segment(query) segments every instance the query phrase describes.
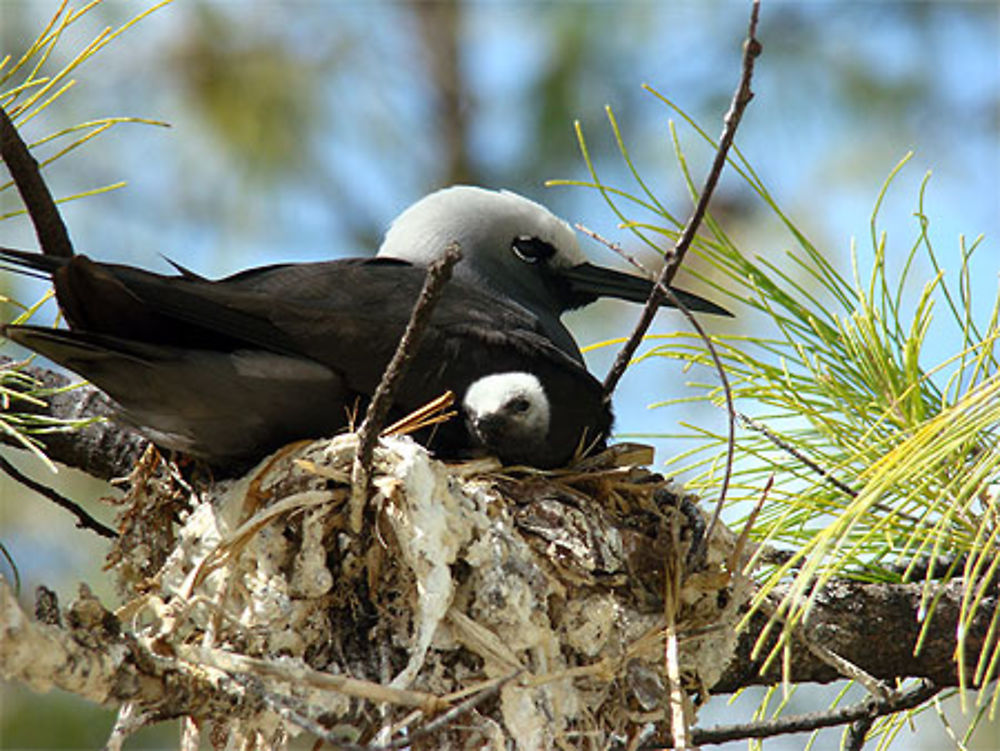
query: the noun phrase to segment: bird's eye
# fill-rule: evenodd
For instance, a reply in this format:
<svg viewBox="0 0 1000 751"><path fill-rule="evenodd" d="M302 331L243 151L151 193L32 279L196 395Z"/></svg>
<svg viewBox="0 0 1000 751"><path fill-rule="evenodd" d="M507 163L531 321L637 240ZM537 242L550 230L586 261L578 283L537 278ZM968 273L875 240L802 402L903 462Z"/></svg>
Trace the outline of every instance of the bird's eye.
<svg viewBox="0 0 1000 751"><path fill-rule="evenodd" d="M515 398L509 402L510 410L515 413L523 413L528 411L530 407L530 402L524 398Z"/></svg>
<svg viewBox="0 0 1000 751"><path fill-rule="evenodd" d="M536 237L526 236L514 238L511 248L514 254L522 261L530 264L534 264L552 257L555 253L555 249L551 244Z"/></svg>

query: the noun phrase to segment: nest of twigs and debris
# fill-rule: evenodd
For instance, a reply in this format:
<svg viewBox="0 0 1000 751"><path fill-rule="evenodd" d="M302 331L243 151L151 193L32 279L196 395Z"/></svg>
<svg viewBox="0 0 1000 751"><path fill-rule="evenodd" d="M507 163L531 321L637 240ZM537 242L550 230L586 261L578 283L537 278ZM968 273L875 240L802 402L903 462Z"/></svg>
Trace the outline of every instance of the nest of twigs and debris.
<svg viewBox="0 0 1000 751"><path fill-rule="evenodd" d="M384 438L377 448L361 530L352 529L350 480L357 439L350 434L281 451L241 479L199 494L158 465L138 474L114 564L129 601L118 613L125 627L166 653L237 685L252 686L265 700L224 715L194 718L214 737L253 739L265 747L305 731L339 743L420 748L604 748L668 734L679 701L688 722L725 666L735 639L734 624L750 593L731 534L719 525L696 573L686 572L691 542L704 530L700 512L660 477L633 463L620 446L561 472L503 468L488 459L448 465L437 461L408 437ZM144 525L171 507L178 521L165 556L153 554L164 542L163 524ZM677 635L673 669L665 634Z"/></svg>

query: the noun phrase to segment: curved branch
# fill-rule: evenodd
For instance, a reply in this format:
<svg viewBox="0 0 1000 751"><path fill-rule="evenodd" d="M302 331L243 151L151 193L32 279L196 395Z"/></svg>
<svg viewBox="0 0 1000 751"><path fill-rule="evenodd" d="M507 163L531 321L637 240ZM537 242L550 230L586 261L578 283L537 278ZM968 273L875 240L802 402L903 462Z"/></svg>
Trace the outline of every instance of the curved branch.
<svg viewBox="0 0 1000 751"><path fill-rule="evenodd" d="M751 85L755 61L762 51L762 46L756 36L759 15L760 1L754 0L744 50L741 78L724 119L724 127L714 159L695 207L687 223L674 245L665 255L665 263L658 280L659 284L654 287L629 338L617 357L603 384L604 393L607 398L612 394L651 324L657 310L666 297L662 288L668 288L675 275L701 224L723 169L743 113L753 97Z"/></svg>
<svg viewBox="0 0 1000 751"><path fill-rule="evenodd" d="M35 229L42 252L46 255L69 257L73 255L72 245L68 232L49 189L41 175L37 161L33 157L6 111L0 106L0 156L6 165L21 196Z"/></svg>
<svg viewBox="0 0 1000 751"><path fill-rule="evenodd" d="M107 539L115 539L117 535L114 530L101 523L87 512L78 504L49 487L25 475L0 455L0 470L20 484L41 495L77 517L77 527L90 530Z"/></svg>
<svg viewBox="0 0 1000 751"><path fill-rule="evenodd" d="M784 734L806 732L853 723L868 726L879 717L915 708L932 698L940 689L928 681L922 681L915 686L904 691L897 692L885 699L869 698L861 702L835 710L782 717L773 720L722 726L692 730L692 740L696 745L717 744L750 738L766 738ZM859 735L863 740L866 729Z"/></svg>

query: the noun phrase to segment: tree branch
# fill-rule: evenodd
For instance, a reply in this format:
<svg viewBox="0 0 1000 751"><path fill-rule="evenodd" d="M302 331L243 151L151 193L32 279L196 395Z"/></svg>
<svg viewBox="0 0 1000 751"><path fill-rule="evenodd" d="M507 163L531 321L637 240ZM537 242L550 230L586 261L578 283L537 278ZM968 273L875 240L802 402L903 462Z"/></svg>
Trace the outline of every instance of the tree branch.
<svg viewBox="0 0 1000 751"><path fill-rule="evenodd" d="M908 690L896 692L886 699L870 699L834 711L810 713L779 718L774 720L734 725L722 725L711 728L692 730L692 739L695 745L716 744L750 738L766 738L784 734L805 732L857 722L870 724L878 717L918 707L940 691L931 681L922 681Z"/></svg>
<svg viewBox="0 0 1000 751"><path fill-rule="evenodd" d="M108 480L128 475L149 443L136 432L107 419L112 413L111 400L93 386L83 385L69 389L73 382L65 375L36 366L25 366L11 358L0 356L0 370L15 367L34 378L42 390L52 392L44 399L45 405L11 397L1 405L4 412L14 412L55 421L82 421L101 418L79 429L68 430L55 427L49 432L36 433L33 437L38 440L45 454L55 462L78 469L96 478ZM0 443L19 448L24 446L12 436L0 430ZM17 384L7 387L13 391L22 389Z"/></svg>
<svg viewBox="0 0 1000 751"><path fill-rule="evenodd" d="M36 481L22 473L4 458L0 455L0 470L20 484L41 495L77 517L77 527L93 531L100 536L110 539L114 539L118 536L115 531L98 521L77 504L51 488Z"/></svg>
<svg viewBox="0 0 1000 751"><path fill-rule="evenodd" d="M941 593L921 654L915 658L912 653L921 626L918 621L922 584L864 584L842 580L825 587L810 618L808 630L819 642L882 681L902 676L927 677L940 686L955 686L958 678L953 658L954 636L961 606L963 580L954 580L938 585ZM143 451L146 441L132 431L105 420L71 433L47 433L38 436L46 453L54 460L104 480L127 475ZM731 665L712 691L726 693L748 685L771 684L781 679L778 667L758 676L764 658L751 658L751 650L766 620L765 615L757 615L740 641ZM25 403L23 411L65 419L78 419L109 414L107 399L91 386L53 394L46 409ZM791 679L796 682L830 682L840 678L836 671L802 649L792 649ZM966 634L968 659L974 661L981 650L992 608L985 606ZM33 367L26 370L49 388L65 387L70 381L63 375ZM13 440L0 434L0 441L17 446ZM883 632L891 624L892 634Z"/></svg>
<svg viewBox="0 0 1000 751"><path fill-rule="evenodd" d="M539 563L548 562L568 602L615 604L644 618L643 633L629 634L625 656L609 633L600 652L591 654L593 632L575 621L545 620L555 639L567 627L569 659L562 667L536 670L502 691L527 696L565 679L567 691L622 670L622 686L643 706L662 707L664 685L652 665L662 638L661 561L684 556L676 540L691 540L689 528L668 534L669 518L651 523L648 484L663 480L634 470L576 478L507 478L505 494L470 479L468 487L441 465L415 461L409 448L379 470L388 481L378 485L387 494L377 534L365 534L364 565L353 554L328 557L326 533L345 536L350 467L357 450L353 439L316 442L306 457L286 457L286 466L262 470L238 491L222 488L218 497L203 497L176 543L170 565L155 576L120 567L124 587L139 585L141 594L122 608L120 617L137 629L131 635L91 597L84 596L63 619L50 604L43 624L26 624L27 616L0 592L0 674L40 687L59 686L101 703L134 702L157 718L190 715L211 722L240 722L287 693L290 722L318 722L329 731L328 711L347 697L419 709L407 730L484 688L451 676L437 695L412 691L409 680L389 681L407 663L446 674L473 653L507 674L522 667L522 649L508 644L501 627L512 615L505 598L480 594L472 600L441 598L442 581L467 592L535 586ZM922 585L868 585L837 581L818 594L803 636L836 652L878 678L929 677L939 686L957 685L958 674L952 662L965 582L953 581L931 588L936 605L922 652L914 658ZM767 620L762 614L750 622L750 633L735 645L723 631L738 619L736 603L747 601L749 584L714 575L685 590L692 599L678 629L680 645L696 675L710 675L714 694L781 679L778 670L761 677L749 650ZM290 626L320 617L307 639L361 650L347 666L328 655L289 662L270 650L287 648L280 628L250 654L241 652L246 625L231 615L247 603L219 577L198 576L206 561L219 558L235 581L257 570L275 537L291 547L283 568L290 573L272 585L297 594L295 611L282 616ZM382 646L429 618L450 630L450 647L396 656L393 670L382 665ZM788 679L797 683L838 679L838 668L795 640L790 643ZM359 582L370 582L371 613L401 602L399 582L407 582L420 606L378 620L385 632L373 640L369 616L345 617L358 606ZM248 494L270 504L208 548L191 546L247 502ZM986 600L965 634L966 660L972 665L983 650L996 602ZM462 539L470 551L481 551L503 525L509 559L469 558L446 540ZM584 493L592 484L616 486L623 518L601 513L602 504ZM213 645L194 646L189 629L216 628ZM726 537L712 552L716 567L740 544ZM899 707L894 691L885 703L868 707ZM274 614L262 605L261 622L273 623ZM479 601L476 621L462 609ZM526 614L548 611L543 605L519 609ZM505 504L514 504L516 515L496 512ZM736 667L716 681L726 660ZM292 693L274 688L274 683L297 687ZM550 603L548 590L541 589L539 603ZM326 619L334 602L342 615ZM430 515L441 534L424 525ZM352 550L352 541L340 541L341 550ZM148 610L154 622L137 617ZM309 655L308 642L295 647ZM605 542L618 537L621 549ZM723 622L711 619L728 610Z"/></svg>
<svg viewBox="0 0 1000 751"><path fill-rule="evenodd" d="M70 606L64 626L34 622L20 607L6 580L0 577L0 672L4 678L22 681L38 692L57 687L100 704L134 702L158 709L159 719L216 712L244 715L252 711L253 705L244 692L228 691L203 670L185 670L182 662L157 655L133 636L122 632L115 616L103 607L83 584L79 599Z"/></svg>
<svg viewBox="0 0 1000 751"><path fill-rule="evenodd" d="M735 458L735 421L737 416L729 380L718 352L706 330L678 296L637 259L626 252L622 247L580 224L576 224L576 228L601 243L631 264L653 282L654 286L677 310L681 312L698 334L710 355L723 391L728 418L728 436L725 468L720 486L718 498L705 533L690 550L688 556L688 565L691 570L697 570L703 562L705 547L711 539L725 503Z"/></svg>
<svg viewBox="0 0 1000 751"><path fill-rule="evenodd" d="M805 629L809 637L876 678L887 682L906 677L925 678L944 688L959 684L958 667L954 659L955 642L966 584L965 580L955 579L934 586L928 595L935 604L920 653L913 655L923 625L920 619L923 582L902 584L868 583L840 580L827 585L818 595ZM728 669L712 689L713 693L728 693L749 685L772 685L782 679L780 663L760 675L760 667L778 635L771 637L757 657L752 657L753 647L768 618L763 613L753 618L747 631L742 634ZM792 644L789 679L795 683L828 683L842 678L834 668L816 657L805 647ZM986 642L988 627L996 606L995 601L983 603L965 634L966 675L974 675L977 661Z"/></svg>
<svg viewBox="0 0 1000 751"><path fill-rule="evenodd" d="M6 111L0 106L0 156L6 165L21 196L33 224L43 254L71 258L73 250L68 232L50 192L40 172L39 167Z"/></svg>
<svg viewBox="0 0 1000 751"><path fill-rule="evenodd" d="M921 654L915 658L912 653L921 627L918 621L922 584L865 584L840 580L825 587L809 620L808 631L817 641L877 678L888 681L900 676L927 677L940 686L955 686L958 678L953 658L954 640L963 593L962 579L939 584L940 595ZM54 460L105 480L127 475L147 443L137 434L106 420L72 433L49 433L38 436L47 454ZM749 630L741 636L733 661L712 691L726 693L748 685L772 684L782 678L777 667L762 675L757 675L764 658L751 658L751 650L767 618L761 614L753 618ZM106 398L90 386L53 394L46 409L25 403L23 411L60 418L77 419L109 414ZM804 649L792 649L790 678L796 682L830 682L840 678L837 672ZM992 608L986 603L966 634L966 654L973 663L981 650ZM33 367L26 370L50 388L64 387L69 381L65 376ZM0 440L10 445L19 445L0 434ZM890 623L893 632L884 632Z"/></svg>
<svg viewBox="0 0 1000 751"><path fill-rule="evenodd" d="M414 306L406 328L389 363L385 369L367 410L366 415L358 431L358 449L352 472L352 506L351 523L356 532L360 529L364 496L367 492L372 457L378 437L388 415L395 393L408 371L413 355L419 346L438 300L451 276L453 267L461 258L461 250L457 244L453 243L446 248L442 257L429 266L424 284Z"/></svg>
<svg viewBox="0 0 1000 751"><path fill-rule="evenodd" d="M617 357L603 384L605 397L612 394L651 324L657 310L666 298L661 287L669 287L697 233L726 162L727 156L743 114L753 96L751 86L754 64L762 49L756 34L759 15L760 0L753 0L747 38L745 42L741 79L724 119L724 127L713 163L691 216L674 245L665 255L665 263L659 278L659 284L654 287L629 338Z"/></svg>

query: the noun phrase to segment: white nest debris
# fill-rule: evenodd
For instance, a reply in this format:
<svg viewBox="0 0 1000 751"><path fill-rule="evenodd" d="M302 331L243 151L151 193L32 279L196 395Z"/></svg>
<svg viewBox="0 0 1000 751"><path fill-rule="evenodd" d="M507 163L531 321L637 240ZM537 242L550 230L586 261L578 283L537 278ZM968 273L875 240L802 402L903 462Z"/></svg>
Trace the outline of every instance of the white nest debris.
<svg viewBox="0 0 1000 751"><path fill-rule="evenodd" d="M691 533L665 481L640 468L605 467L570 474L475 472L475 465L444 465L407 437L383 439L377 448L365 530L355 537L348 523L349 475L357 440L353 434L276 454L239 481L196 497L175 534L176 542L156 576L135 576L141 569L127 550L115 551L124 589L142 594L119 611L132 631L147 643L166 645L180 658L230 679L259 681L269 702L250 717L204 717L235 736L269 742L303 730L343 733L356 742L381 742L410 737L414 748L453 747L547 749L562 746L604 748L658 722L668 734L662 633L668 616L680 635L679 673L688 696L700 695L719 678L734 647L737 612L750 596L750 586L733 557L733 536L722 528L709 545L707 568L683 581L677 599L679 612L664 614L664 577L682 568ZM420 733L435 713L478 695L484 699L421 746Z"/></svg>

